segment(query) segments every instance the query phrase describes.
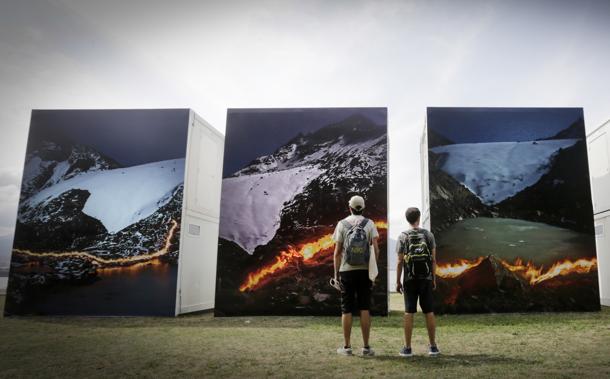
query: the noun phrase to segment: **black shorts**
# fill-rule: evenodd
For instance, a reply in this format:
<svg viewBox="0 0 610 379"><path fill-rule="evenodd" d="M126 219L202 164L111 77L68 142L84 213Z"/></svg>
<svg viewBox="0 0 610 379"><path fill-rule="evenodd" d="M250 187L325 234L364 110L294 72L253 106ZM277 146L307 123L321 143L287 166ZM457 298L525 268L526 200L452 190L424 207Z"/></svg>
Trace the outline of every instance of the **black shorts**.
<svg viewBox="0 0 610 379"><path fill-rule="evenodd" d="M341 310L343 314L352 313L356 312L358 310L369 310L371 301L371 291L372 283L369 278L368 270L353 270L352 271L339 272L341 282L343 287L343 291L341 291Z"/></svg>
<svg viewBox="0 0 610 379"><path fill-rule="evenodd" d="M426 279L410 279L403 282L403 292L405 304L405 313L417 313L417 302L418 298L423 313L428 313L433 312L433 281Z"/></svg>

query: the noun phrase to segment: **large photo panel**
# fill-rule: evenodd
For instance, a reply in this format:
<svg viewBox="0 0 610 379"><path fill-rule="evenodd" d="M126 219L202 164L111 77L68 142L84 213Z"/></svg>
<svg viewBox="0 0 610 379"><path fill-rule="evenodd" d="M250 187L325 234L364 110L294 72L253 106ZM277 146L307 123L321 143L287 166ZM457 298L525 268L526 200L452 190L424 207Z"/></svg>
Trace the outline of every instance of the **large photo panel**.
<svg viewBox="0 0 610 379"><path fill-rule="evenodd" d="M593 217L583 113L582 108L428 108L427 123L431 228L437 239L438 253L436 311L443 313L550 311L591 311L600 309Z"/></svg>
<svg viewBox="0 0 610 379"><path fill-rule="evenodd" d="M379 276L373 290L372 312L387 315L388 302L387 293L387 112L385 108L306 108L302 109L229 109L227 119L221 205L215 313L220 316L245 315L325 315L340 313L339 293L328 284L333 272L333 243L331 236L338 221L349 214L347 203L352 194L362 195L366 202L365 216L375 221L380 234Z"/></svg>
<svg viewBox="0 0 610 379"><path fill-rule="evenodd" d="M177 267L189 110L49 110L32 112L10 270L5 313L10 314L97 315L173 315L175 311Z"/></svg>

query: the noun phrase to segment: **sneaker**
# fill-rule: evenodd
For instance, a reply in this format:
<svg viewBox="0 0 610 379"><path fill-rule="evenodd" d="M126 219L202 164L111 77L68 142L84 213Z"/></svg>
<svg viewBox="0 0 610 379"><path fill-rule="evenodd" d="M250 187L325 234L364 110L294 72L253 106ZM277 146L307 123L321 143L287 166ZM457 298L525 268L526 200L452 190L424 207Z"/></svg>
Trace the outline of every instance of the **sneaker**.
<svg viewBox="0 0 610 379"><path fill-rule="evenodd" d="M375 354L374 350L372 348L368 347L364 347L363 349L362 347L362 355L365 356L374 356Z"/></svg>
<svg viewBox="0 0 610 379"><path fill-rule="evenodd" d="M337 353L340 355L349 356L353 355L352 348L350 347L341 347L337 349Z"/></svg>
<svg viewBox="0 0 610 379"><path fill-rule="evenodd" d="M400 356L403 357L410 357L414 354L412 354L412 348L410 347L405 347L407 346L403 347L399 353Z"/></svg>
<svg viewBox="0 0 610 379"><path fill-rule="evenodd" d="M429 347L429 352L427 353L431 356L436 356L440 354L440 352L437 346L435 345Z"/></svg>

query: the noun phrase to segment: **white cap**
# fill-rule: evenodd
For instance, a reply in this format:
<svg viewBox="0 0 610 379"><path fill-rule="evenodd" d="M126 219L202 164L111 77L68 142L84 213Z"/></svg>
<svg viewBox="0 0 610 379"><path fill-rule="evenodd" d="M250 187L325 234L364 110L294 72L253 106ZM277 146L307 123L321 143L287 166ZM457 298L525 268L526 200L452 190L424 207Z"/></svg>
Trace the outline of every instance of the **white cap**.
<svg viewBox="0 0 610 379"><path fill-rule="evenodd" d="M357 196L357 195L350 198L348 205L349 203L349 207L356 210L360 210L365 208L365 205L364 200L361 196Z"/></svg>

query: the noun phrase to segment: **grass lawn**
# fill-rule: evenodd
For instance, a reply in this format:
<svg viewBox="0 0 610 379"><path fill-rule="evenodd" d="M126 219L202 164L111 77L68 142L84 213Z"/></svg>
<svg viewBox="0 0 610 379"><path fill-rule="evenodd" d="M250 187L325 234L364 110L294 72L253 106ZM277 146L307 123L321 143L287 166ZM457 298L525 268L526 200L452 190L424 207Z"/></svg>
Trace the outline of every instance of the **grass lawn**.
<svg viewBox="0 0 610 379"><path fill-rule="evenodd" d="M595 313L525 314L499 314L446 316L438 317L438 343L443 355L435 358L425 357L426 339L422 317L418 314L413 347L417 356L407 359L398 357L397 353L402 344L401 314L401 297L392 295L392 314L386 318L374 318L371 343L378 355L373 358L336 356L335 349L342 343L338 317L247 317L214 319L210 313L170 318L17 317L0 319L0 377L28 377L32 376L80 378L85 377L241 377L422 377L589 377L610 378L610 311L608 307ZM353 346L358 349L362 346L359 328L354 331Z"/></svg>

